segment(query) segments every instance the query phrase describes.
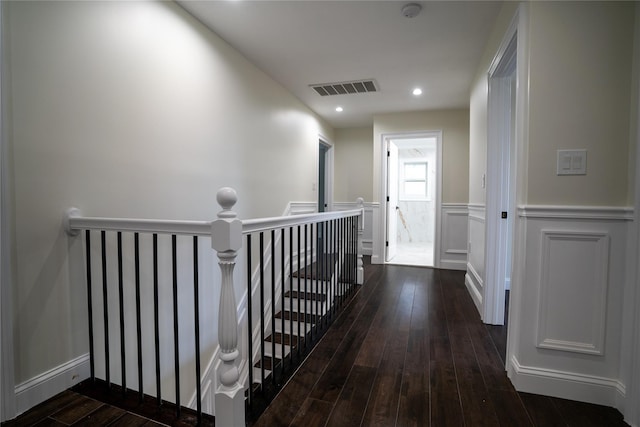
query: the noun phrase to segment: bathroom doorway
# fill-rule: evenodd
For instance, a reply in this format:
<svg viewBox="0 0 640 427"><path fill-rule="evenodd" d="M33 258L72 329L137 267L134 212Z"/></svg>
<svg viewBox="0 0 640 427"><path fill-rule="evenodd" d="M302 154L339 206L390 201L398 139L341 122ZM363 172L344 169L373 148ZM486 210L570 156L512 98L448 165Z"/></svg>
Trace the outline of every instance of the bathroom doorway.
<svg viewBox="0 0 640 427"><path fill-rule="evenodd" d="M437 244L437 219L439 167L438 136L427 134L423 136L391 138L387 139L387 240L386 263L432 267L436 266L435 256Z"/></svg>

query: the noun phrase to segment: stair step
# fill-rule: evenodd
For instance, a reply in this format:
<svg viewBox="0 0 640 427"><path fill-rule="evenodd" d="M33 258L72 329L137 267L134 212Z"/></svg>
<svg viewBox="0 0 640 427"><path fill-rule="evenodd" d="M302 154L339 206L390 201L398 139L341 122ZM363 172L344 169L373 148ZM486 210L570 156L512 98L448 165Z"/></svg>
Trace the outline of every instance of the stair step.
<svg viewBox="0 0 640 427"><path fill-rule="evenodd" d="M324 295L327 289L331 286L331 282L325 281L307 280L305 284L305 279L301 279L299 284L297 278L292 278L290 286L291 288L289 292L296 292L296 299L298 291L300 294L300 298L303 299L305 294L310 298L316 294L320 295Z"/></svg>
<svg viewBox="0 0 640 427"><path fill-rule="evenodd" d="M261 375L261 368L259 367L254 366L253 369L253 382L255 386L255 384L260 385L262 380ZM271 373L271 370L267 369L265 369L265 374L264 372L265 379L266 383Z"/></svg>
<svg viewBox="0 0 640 427"><path fill-rule="evenodd" d="M298 336L303 336L311 330L313 324L302 321L300 323L300 330L298 330L298 324L296 320L291 326L290 322L285 322L285 327L283 332L281 322L276 322L275 327L275 332L280 333L284 332L285 335L290 335L292 334ZM293 329L290 327L293 326Z"/></svg>
<svg viewBox="0 0 640 427"><path fill-rule="evenodd" d="M326 312L326 305L324 302L322 303L314 301L299 301L295 299L294 300L287 298L285 300L285 305L284 309L289 311L296 312L303 314L322 315Z"/></svg>
<svg viewBox="0 0 640 427"><path fill-rule="evenodd" d="M297 300L299 298L302 300L307 299L305 300L318 301L326 301L327 297L324 293L313 293L309 292L305 293L302 289L299 293L297 290L287 291L284 296L288 298L295 299Z"/></svg>
<svg viewBox="0 0 640 427"><path fill-rule="evenodd" d="M281 359L277 358L277 357L274 359L270 356L265 355L263 359L261 360L259 359L254 365L255 368L260 368L264 367L265 369L265 377L267 376L266 371L272 371L274 366L273 364L271 363L275 361L275 366L276 366L281 363ZM260 375L260 373L258 370L258 375ZM255 377L254 380L255 382Z"/></svg>
<svg viewBox="0 0 640 427"><path fill-rule="evenodd" d="M298 337L294 335L284 334L278 332L273 334L266 338L265 342L266 341L270 343L272 339L278 344L282 343L283 339L286 346L294 347L298 345L298 341L299 341Z"/></svg>
<svg viewBox="0 0 640 427"><path fill-rule="evenodd" d="M308 314L300 313L293 311L286 310L283 312L278 313L275 317L280 320L284 314L285 321L285 326L289 320L293 320L295 325L299 318L301 322L306 323L313 324L317 321L320 316L317 316L313 314ZM280 322L276 322L276 324ZM277 330L277 324L276 327Z"/></svg>
<svg viewBox="0 0 640 427"><path fill-rule="evenodd" d="M283 359L282 350L282 343L272 346L272 342L267 339L263 344L264 346L264 350L265 356L272 356L272 352L273 348L271 347L275 347L275 353L276 359ZM291 351L291 347L287 345L284 346L285 358Z"/></svg>

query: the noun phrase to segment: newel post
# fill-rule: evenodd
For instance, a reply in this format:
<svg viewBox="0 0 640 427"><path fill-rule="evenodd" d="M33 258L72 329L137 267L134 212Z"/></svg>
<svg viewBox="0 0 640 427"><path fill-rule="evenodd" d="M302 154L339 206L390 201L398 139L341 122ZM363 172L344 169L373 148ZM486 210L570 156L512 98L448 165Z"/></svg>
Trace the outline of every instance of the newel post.
<svg viewBox="0 0 640 427"><path fill-rule="evenodd" d="M245 413L244 390L239 381L239 371L235 361L239 354L238 348L238 330L237 307L235 299L233 273L237 253L242 245L242 224L237 215L232 209L237 201L237 193L231 188L226 187L219 190L216 197L218 204L223 208L217 215L217 219L212 222L211 234L212 246L217 252L222 279L218 321L218 337L220 348L220 359L222 363L218 369L218 386L215 393L215 410L216 424L223 426L236 427L245 426Z"/></svg>
<svg viewBox="0 0 640 427"><path fill-rule="evenodd" d="M358 223L357 238L357 271L356 278L357 284L362 285L364 282L363 252L363 242L364 220L364 200L362 197L358 197L356 201L358 209L361 211L360 216Z"/></svg>

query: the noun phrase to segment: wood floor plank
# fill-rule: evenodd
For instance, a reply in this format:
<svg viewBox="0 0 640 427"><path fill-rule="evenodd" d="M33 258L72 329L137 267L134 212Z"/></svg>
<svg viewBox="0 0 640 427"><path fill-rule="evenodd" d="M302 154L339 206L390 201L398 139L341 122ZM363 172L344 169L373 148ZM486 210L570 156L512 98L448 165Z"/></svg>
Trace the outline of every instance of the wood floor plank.
<svg viewBox="0 0 640 427"><path fill-rule="evenodd" d="M533 426L532 420L529 416L527 411L519 397L518 393L514 391L490 390L489 393L500 424L506 426L515 426L524 427Z"/></svg>
<svg viewBox="0 0 640 427"><path fill-rule="evenodd" d="M69 405L51 415L51 418L66 424L71 424L77 422L103 405L101 402L84 396L81 396L76 399Z"/></svg>
<svg viewBox="0 0 640 427"><path fill-rule="evenodd" d="M402 387L399 400L397 423L398 426L425 426L429 424L429 413L430 404L429 400L430 380L430 372L425 365L425 361L429 360L429 339L426 329L416 329L421 324L415 325L412 318L412 326L409 336L403 374ZM419 292L415 292L418 298Z"/></svg>
<svg viewBox="0 0 640 427"><path fill-rule="evenodd" d="M111 406L107 405L103 405L74 424L74 426L98 426L103 425L105 426L121 417L126 413L124 410Z"/></svg>
<svg viewBox="0 0 640 427"><path fill-rule="evenodd" d="M3 427L23 426L36 424L38 421L43 420L53 413L67 406L82 396L70 390L66 390L40 404L13 420L3 423Z"/></svg>
<svg viewBox="0 0 640 427"><path fill-rule="evenodd" d="M327 423L328 426L337 427L348 427L360 425L366 409L375 377L378 369L365 366L354 365L336 403Z"/></svg>
<svg viewBox="0 0 640 427"><path fill-rule="evenodd" d="M562 427L567 427L567 424L564 420L560 412L549 397L534 394L524 393L519 393L521 399L527 411L535 426Z"/></svg>
<svg viewBox="0 0 640 427"><path fill-rule="evenodd" d="M333 406L332 404L327 402L309 398L305 400L304 404L290 425L293 427L324 427L326 423Z"/></svg>

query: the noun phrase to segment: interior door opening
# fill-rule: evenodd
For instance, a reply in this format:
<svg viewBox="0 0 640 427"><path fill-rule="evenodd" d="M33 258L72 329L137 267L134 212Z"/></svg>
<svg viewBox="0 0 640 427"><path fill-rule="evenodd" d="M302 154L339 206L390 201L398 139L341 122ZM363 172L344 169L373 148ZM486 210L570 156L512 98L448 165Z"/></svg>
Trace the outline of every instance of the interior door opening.
<svg viewBox="0 0 640 427"><path fill-rule="evenodd" d="M438 151L438 138L433 136L406 138L393 138L387 140L387 225L386 262L396 264L435 267L437 203Z"/></svg>

